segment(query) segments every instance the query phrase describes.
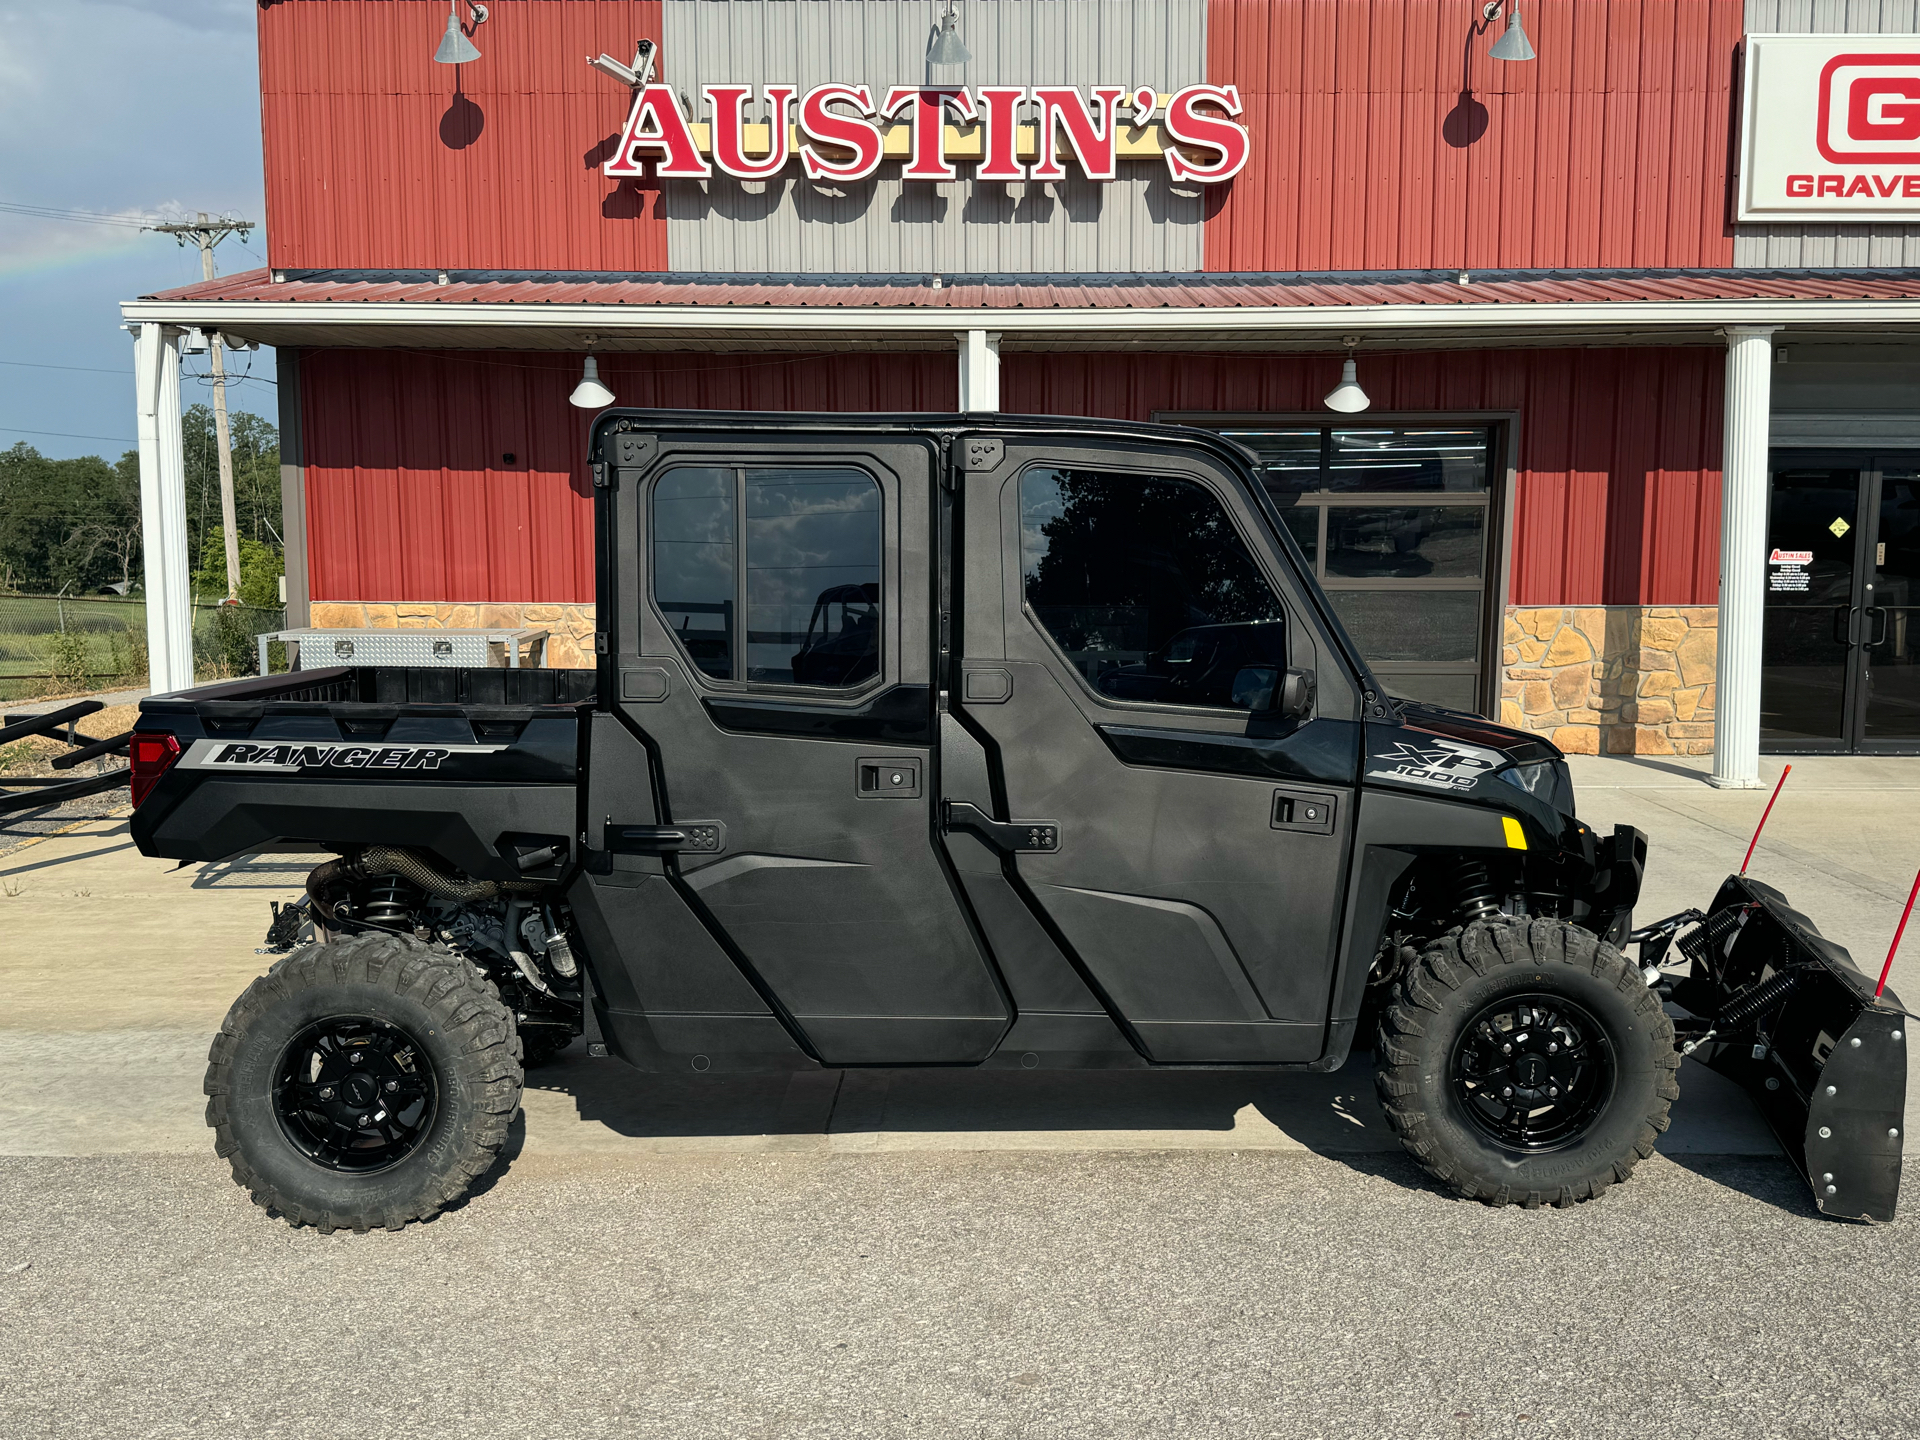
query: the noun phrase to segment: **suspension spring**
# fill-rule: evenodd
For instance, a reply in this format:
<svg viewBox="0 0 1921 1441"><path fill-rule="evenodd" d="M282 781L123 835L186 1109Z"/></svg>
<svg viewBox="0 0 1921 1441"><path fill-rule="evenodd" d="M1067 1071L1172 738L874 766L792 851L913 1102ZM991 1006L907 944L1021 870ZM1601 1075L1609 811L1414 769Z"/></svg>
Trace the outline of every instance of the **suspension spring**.
<svg viewBox="0 0 1921 1441"><path fill-rule="evenodd" d="M1709 917L1679 940L1678 947L1686 958L1697 965L1704 965L1710 955L1721 955L1727 937L1742 924L1749 908L1745 906L1732 906Z"/></svg>
<svg viewBox="0 0 1921 1441"><path fill-rule="evenodd" d="M1759 1015L1789 993L1800 983L1800 972L1795 970L1779 972L1767 981L1751 987L1735 995L1715 1018L1715 1029L1722 1031L1730 1030Z"/></svg>
<svg viewBox="0 0 1921 1441"><path fill-rule="evenodd" d="M1500 915L1500 909L1494 900L1487 866L1481 860L1462 860L1453 870L1451 878L1457 897L1457 905L1466 924Z"/></svg>
<svg viewBox="0 0 1921 1441"><path fill-rule="evenodd" d="M372 878L361 918L367 924L396 929L411 929L418 891L394 874Z"/></svg>

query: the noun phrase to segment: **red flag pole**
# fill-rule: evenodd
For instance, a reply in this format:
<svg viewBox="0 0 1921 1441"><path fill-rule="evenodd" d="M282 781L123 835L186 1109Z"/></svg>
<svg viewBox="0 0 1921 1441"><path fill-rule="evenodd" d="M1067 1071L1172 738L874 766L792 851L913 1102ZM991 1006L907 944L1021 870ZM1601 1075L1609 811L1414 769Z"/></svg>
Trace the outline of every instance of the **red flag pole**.
<svg viewBox="0 0 1921 1441"><path fill-rule="evenodd" d="M1745 875L1762 830L1788 776L1791 772L1793 766L1789 764L1785 766L1752 838L1740 868L1739 874Z"/></svg>
<svg viewBox="0 0 1921 1441"><path fill-rule="evenodd" d="M1911 889L1878 981L1874 994L1876 1000L1880 997L1884 989L1906 925L1915 906L1917 893L1921 893L1921 874L1917 874L1916 880Z"/></svg>

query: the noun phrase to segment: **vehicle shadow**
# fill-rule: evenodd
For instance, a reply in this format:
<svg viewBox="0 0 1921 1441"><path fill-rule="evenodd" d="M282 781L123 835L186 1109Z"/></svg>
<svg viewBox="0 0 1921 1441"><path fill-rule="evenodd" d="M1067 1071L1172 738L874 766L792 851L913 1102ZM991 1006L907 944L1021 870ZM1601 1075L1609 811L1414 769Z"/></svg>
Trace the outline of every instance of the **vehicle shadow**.
<svg viewBox="0 0 1921 1441"><path fill-rule="evenodd" d="M528 1076L525 1103L542 1149L604 1149L593 1138L611 1133L656 1153L779 1151L881 1152L1122 1150L1267 1151L1314 1154L1415 1190L1446 1194L1404 1152L1375 1099L1372 1052L1356 1051L1337 1072L1149 1071L1097 1072L921 1068L825 1070L773 1075L645 1075L612 1060L589 1059L579 1043ZM1815 1214L1806 1189L1747 1097L1729 1081L1689 1061L1682 1074L1683 1097L1656 1149L1665 1159L1793 1214ZM583 1129L572 1140L564 1134L570 1123Z"/></svg>

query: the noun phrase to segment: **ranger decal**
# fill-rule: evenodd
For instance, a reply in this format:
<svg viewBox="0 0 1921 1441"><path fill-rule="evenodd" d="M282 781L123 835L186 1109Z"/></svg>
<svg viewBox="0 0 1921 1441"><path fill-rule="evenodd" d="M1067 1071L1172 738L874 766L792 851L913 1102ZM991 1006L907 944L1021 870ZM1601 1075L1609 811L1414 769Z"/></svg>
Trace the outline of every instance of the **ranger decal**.
<svg viewBox="0 0 1921 1441"><path fill-rule="evenodd" d="M508 749L503 745L446 744L430 746L288 741L240 742L202 739L194 742L179 764L189 768L291 773L319 770L416 771L437 769L449 756L496 753Z"/></svg>

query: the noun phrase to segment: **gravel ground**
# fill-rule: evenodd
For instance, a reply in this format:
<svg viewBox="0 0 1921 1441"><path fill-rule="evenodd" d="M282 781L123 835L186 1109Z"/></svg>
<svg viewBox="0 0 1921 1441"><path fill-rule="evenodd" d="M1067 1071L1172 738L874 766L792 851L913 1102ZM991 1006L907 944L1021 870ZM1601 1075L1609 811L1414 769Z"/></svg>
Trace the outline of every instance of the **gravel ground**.
<svg viewBox="0 0 1921 1441"><path fill-rule="evenodd" d="M1674 1436L1915 1436L1917 1427L1914 1169L1897 1223L1879 1228L1822 1221L1784 1161L1653 1158L1628 1186L1570 1212L1492 1210L1439 1195L1402 1158L1218 1153L783 1155L657 1159L646 1167L526 1154L493 1175L485 1199L398 1235L297 1232L254 1211L211 1157L12 1159L1 1173L0 1432L23 1435Z"/></svg>
<svg viewBox="0 0 1921 1441"><path fill-rule="evenodd" d="M91 821L121 817L131 813L131 796L125 785L95 795L54 805L0 813L0 856L4 856L36 841ZM4 793L4 778L0 778L0 793Z"/></svg>

